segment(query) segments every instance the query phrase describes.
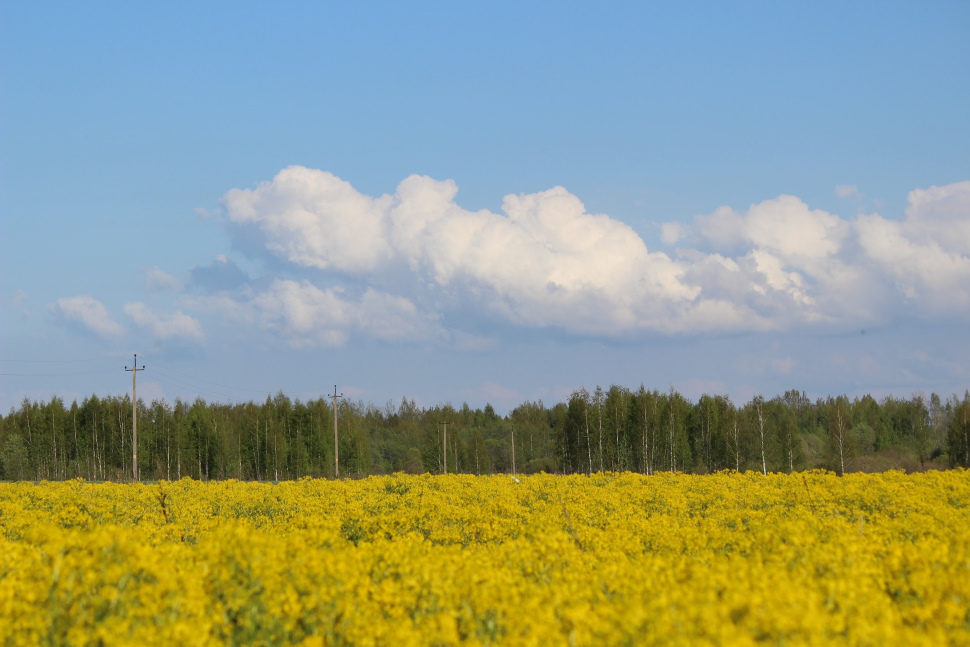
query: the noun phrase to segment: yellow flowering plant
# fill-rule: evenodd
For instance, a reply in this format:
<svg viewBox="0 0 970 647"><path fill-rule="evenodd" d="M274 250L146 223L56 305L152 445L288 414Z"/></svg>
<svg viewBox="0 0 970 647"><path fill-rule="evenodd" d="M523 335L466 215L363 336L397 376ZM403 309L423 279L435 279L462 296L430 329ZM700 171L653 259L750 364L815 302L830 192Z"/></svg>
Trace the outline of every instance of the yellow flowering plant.
<svg viewBox="0 0 970 647"><path fill-rule="evenodd" d="M543 644L742 645L764 643L794 645L970 644L970 471L911 473L892 472L874 475L722 473L711 475L600 473L589 476L383 476L354 481L303 480L283 483L179 481L128 485L77 481L1 484L0 491L0 639L5 644L274 645Z"/></svg>

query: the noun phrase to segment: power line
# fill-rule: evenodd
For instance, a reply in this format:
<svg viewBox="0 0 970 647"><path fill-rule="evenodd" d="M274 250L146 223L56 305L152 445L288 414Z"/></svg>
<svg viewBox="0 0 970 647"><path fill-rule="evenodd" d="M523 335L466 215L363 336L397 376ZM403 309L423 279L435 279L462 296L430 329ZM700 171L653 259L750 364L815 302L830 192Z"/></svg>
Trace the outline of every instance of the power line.
<svg viewBox="0 0 970 647"><path fill-rule="evenodd" d="M45 372L0 372L0 376L17 377L61 377L105 374L114 372L117 369L111 368L100 369L93 368L88 370ZM95 362L116 362L121 363L117 359L101 357L99 358L93 358L62 360L7 359L0 359L0 363L15 364L55 364Z"/></svg>
<svg viewBox="0 0 970 647"><path fill-rule="evenodd" d="M232 400L237 400L248 396L232 395L222 392L213 390L209 387L205 386L201 386L193 382L175 376L163 369L157 369L153 374L160 374L169 380L169 381L159 379L158 381L183 388ZM246 391L263 394L263 396L269 392L250 389L243 389ZM230 389L235 388L227 385L221 385L213 382L216 386Z"/></svg>
<svg viewBox="0 0 970 647"><path fill-rule="evenodd" d="M200 382L212 385L222 389L252 393L265 394L270 391L224 384L198 377L179 371L164 363L153 359L153 363L162 365L169 374L170 379L178 383L177 385L220 397L235 398L226 394L213 391L199 387L195 382ZM81 371L39 372L32 373L16 372L0 372L0 376L21 377L57 377L91 375L112 373L117 369L94 369ZM58 360L0 359L0 363L40 364L63 363ZM115 362L119 360L112 358L88 358L63 361L77 363L84 362ZM181 376L189 381L177 378L176 375Z"/></svg>
<svg viewBox="0 0 970 647"><path fill-rule="evenodd" d="M202 388L197 385L189 383L174 377L160 370L156 370L153 374L155 379L159 382L166 385L188 390L201 394L229 399L234 399L234 397L225 393L209 390L211 389ZM158 377L159 374L163 377Z"/></svg>
<svg viewBox="0 0 970 647"><path fill-rule="evenodd" d="M153 373L153 379L159 383L178 389L182 389L187 390L199 395L217 399L236 402L241 401L241 397L199 388L198 386L186 383L169 377L167 379L157 378L157 371Z"/></svg>
<svg viewBox="0 0 970 647"><path fill-rule="evenodd" d="M171 376L160 370L156 370L153 380L174 388L187 390L210 397L234 401L242 400L240 396L215 391L198 386ZM26 373L18 373L0 372L0 376L9 377L70 377L109 374L113 374L117 369L101 369L99 370L70 372ZM163 379L156 374L164 374L169 379ZM253 392L264 393L260 391L253 390Z"/></svg>
<svg viewBox="0 0 970 647"><path fill-rule="evenodd" d="M98 369L100 370L69 372L47 373L10 373L4 372L0 373L0 376L33 377L53 377L76 376L114 373L117 369Z"/></svg>
<svg viewBox="0 0 970 647"><path fill-rule="evenodd" d="M62 361L58 360L39 360L0 358L0 363L27 363L34 364L55 363L59 364L64 363L92 362L97 361L118 361L114 359L102 358L76 359L72 360L66 360Z"/></svg>
<svg viewBox="0 0 970 647"><path fill-rule="evenodd" d="M153 370L153 380L172 388L190 391L208 398L216 398L227 401L238 402L248 399L252 401L252 396L228 393L225 391L234 391L248 394L271 395L273 391L230 385L199 377L180 371L163 362L152 359L153 364L162 364ZM88 370L48 372L0 372L0 376L9 377L70 377L109 374L115 372L117 368L93 368ZM59 360L0 359L0 363L39 364L59 363ZM73 363L92 362L121 362L117 359L101 357L69 360L64 361Z"/></svg>
<svg viewBox="0 0 970 647"><path fill-rule="evenodd" d="M200 382L204 382L221 388L244 391L255 393L266 393L266 391L258 389L254 389L223 384L202 378L199 378L179 371L164 363L157 360L151 360L156 364L161 364L168 371L182 376L189 379Z"/></svg>

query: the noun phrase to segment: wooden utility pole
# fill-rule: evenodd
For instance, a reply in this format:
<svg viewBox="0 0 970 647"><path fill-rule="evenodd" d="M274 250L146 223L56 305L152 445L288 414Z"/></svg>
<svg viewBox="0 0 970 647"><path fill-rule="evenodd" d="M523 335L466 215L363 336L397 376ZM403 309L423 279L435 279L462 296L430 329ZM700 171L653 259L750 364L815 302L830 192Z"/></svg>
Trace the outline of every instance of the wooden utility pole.
<svg viewBox="0 0 970 647"><path fill-rule="evenodd" d="M511 433L512 457L512 472L514 476L516 473L515 451L514 432L514 423L512 424Z"/></svg>
<svg viewBox="0 0 970 647"><path fill-rule="evenodd" d="M133 412L132 416L133 420L132 431L132 450L133 454L132 463L132 475L133 481L138 481L137 448L137 405L136 382L137 372L145 370L144 364L141 368L137 368L137 354L134 354L134 361L133 366L130 370L125 365L125 370L132 373L133 381L132 402Z"/></svg>
<svg viewBox="0 0 970 647"><path fill-rule="evenodd" d="M334 442L335 478L339 478L339 451L338 428L337 398L344 397L343 394L337 394L337 387L335 384L334 393L332 397L333 401Z"/></svg>
<svg viewBox="0 0 970 647"><path fill-rule="evenodd" d="M440 422L444 426L443 435L443 474L447 474L447 426L450 422Z"/></svg>

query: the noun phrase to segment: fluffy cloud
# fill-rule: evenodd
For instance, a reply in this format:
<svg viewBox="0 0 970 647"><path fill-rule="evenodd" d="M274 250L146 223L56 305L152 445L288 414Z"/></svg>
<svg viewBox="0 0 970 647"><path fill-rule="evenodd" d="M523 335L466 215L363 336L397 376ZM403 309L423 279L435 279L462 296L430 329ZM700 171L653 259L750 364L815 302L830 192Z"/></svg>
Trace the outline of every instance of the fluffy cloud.
<svg viewBox="0 0 970 647"><path fill-rule="evenodd" d="M329 347L343 345L354 332L373 338L388 341L418 341L434 338L443 334L437 322L437 317L420 312L414 304L408 300L368 288L359 299L352 299L344 295L342 289L320 289L308 281L274 280L267 289L250 295L247 300L235 302L234 318L255 321L261 328L274 332L293 346L316 346Z"/></svg>
<svg viewBox="0 0 970 647"><path fill-rule="evenodd" d="M933 313L966 313L970 306L970 181L910 192L905 218L900 221L887 220L878 215L861 216L856 224L860 246L884 274L892 279L897 289L910 301Z"/></svg>
<svg viewBox="0 0 970 647"><path fill-rule="evenodd" d="M386 233L386 212L391 199L387 196L376 199L360 194L348 183L327 172L294 166L281 171L272 182L264 182L254 190L233 189L224 196L223 202L232 222L242 226L254 226L265 238L266 246L274 253L290 261L304 266L353 272L373 270L390 256Z"/></svg>
<svg viewBox="0 0 970 647"><path fill-rule="evenodd" d="M738 267L725 266L726 275L737 274L732 282L721 272L716 281L709 277L696 277L705 293L726 293L725 284L733 285L732 299L744 299L744 285L754 292L790 296L792 321L814 322L829 321L860 324L895 316L930 316L965 313L970 309L970 181L945 186L911 191L904 219L894 221L875 214L845 220L833 214L811 209L796 197L784 196L755 205L742 213L723 207L710 215L694 218L693 234L713 255L698 254L693 273L721 253L733 255Z"/></svg>
<svg viewBox="0 0 970 647"><path fill-rule="evenodd" d="M753 247L775 255L789 264L807 265L816 262L824 262L839 250L850 228L849 224L836 216L820 210L812 210L795 196L783 196L754 205L746 213L740 214L724 207L710 216L696 218L699 233L718 247L730 247L740 241Z"/></svg>
<svg viewBox="0 0 970 647"><path fill-rule="evenodd" d="M50 308L55 315L65 321L80 325L84 328L106 339L117 337L124 334L124 328L114 321L103 304L97 300L87 295L78 296L58 299Z"/></svg>
<svg viewBox="0 0 970 647"><path fill-rule="evenodd" d="M937 243L948 253L963 255L970 255L970 180L939 187L935 186L910 192L903 226L905 235L918 244Z"/></svg>
<svg viewBox="0 0 970 647"><path fill-rule="evenodd" d="M951 293L950 311L968 310L967 277L970 249L970 182L912 192L904 221L891 221L875 215L848 220L810 207L794 196L780 196L739 211L723 207L690 223L665 223L661 229L664 243L690 242L673 256L649 249L629 226L605 215L588 213L580 200L560 186L539 193L505 196L500 213L464 210L456 201L456 183L417 175L404 179L392 195L366 196L330 173L292 166L253 190L231 190L222 201L229 221L293 269L321 270L356 287L360 297L351 300L335 288L320 289L308 281L279 280L236 304L262 325L293 341L327 345L342 344L353 331L383 339L418 338L437 328L443 313L469 313L516 325L556 328L587 335L626 335L643 331L678 332L774 330L821 323L865 324L889 315L912 300L942 310L942 294Z"/></svg>
<svg viewBox="0 0 970 647"><path fill-rule="evenodd" d="M203 336L201 326L197 320L179 311L171 314L158 313L142 303L135 302L124 305L124 312L140 328L146 330L155 338L159 340L177 339L190 340L200 340Z"/></svg>
<svg viewBox="0 0 970 647"><path fill-rule="evenodd" d="M693 230L696 238L715 256L732 256L736 265L727 265L717 281L724 284L733 273L732 283L736 287L730 298L749 303L758 311L781 326L824 321L869 320L871 313L872 277L849 257L848 250L854 234L852 224L830 213L811 209L795 196L783 196L751 206L745 213L723 207L708 215L695 218ZM706 293L724 293L720 286L708 278L697 282ZM861 295L869 295L862 303L858 300Z"/></svg>
<svg viewBox="0 0 970 647"><path fill-rule="evenodd" d="M389 216L392 245L415 272L427 277L441 288L472 295L475 301L506 321L533 326L564 326L583 333L616 332L638 328L641 322L655 318L652 306L662 302L666 308L689 305L697 292L681 282L682 268L663 253L649 253L642 240L626 225L603 215L589 215L580 201L561 187L535 194L505 197L502 216L486 211L472 213L460 209L453 200L457 189L453 183L413 176L400 184Z"/></svg>
<svg viewBox="0 0 970 647"><path fill-rule="evenodd" d="M230 221L240 226L256 228L264 236L267 249L294 265L338 271L378 286L400 282L400 271L405 268L429 298L451 307L469 307L504 321L527 326L551 326L586 334L617 334L644 329L675 330L761 326L757 316L745 306L736 307L720 298L705 299L697 287L684 282L685 265L661 252L651 252L630 227L607 216L587 213L581 201L561 187L534 194L506 196L501 213L464 211L456 202L456 184L416 175L403 180L393 195L366 197L332 174L292 166L255 190L231 190L223 201ZM707 318L712 311L724 316L715 323Z"/></svg>

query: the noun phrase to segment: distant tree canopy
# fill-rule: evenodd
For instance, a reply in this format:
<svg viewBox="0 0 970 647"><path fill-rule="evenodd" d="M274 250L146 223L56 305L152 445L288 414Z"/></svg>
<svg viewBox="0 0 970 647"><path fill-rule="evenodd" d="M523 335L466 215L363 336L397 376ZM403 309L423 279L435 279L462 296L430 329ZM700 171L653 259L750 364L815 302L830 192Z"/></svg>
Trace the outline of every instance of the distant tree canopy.
<svg viewBox="0 0 970 647"><path fill-rule="evenodd" d="M474 474L512 472L582 473L631 470L649 474L661 471L708 473L722 470L793 471L821 467L838 472L970 467L970 392L943 400L935 394L908 399L837 396L812 401L795 389L769 400L759 396L740 406L723 395L704 395L695 404L677 392L614 387L577 390L566 401L547 408L541 401L522 403L503 418L489 404L483 409L442 405L424 409L407 399L381 407L347 400L338 402L340 477L354 477L395 472L456 472ZM138 469L141 480L207 479L276 480L334 476L333 407L326 397L301 403L280 392L260 403L138 401ZM0 477L6 480L83 479L123 481L131 479L132 403L129 396L92 397L68 405L56 396L41 402L26 400L0 419Z"/></svg>

